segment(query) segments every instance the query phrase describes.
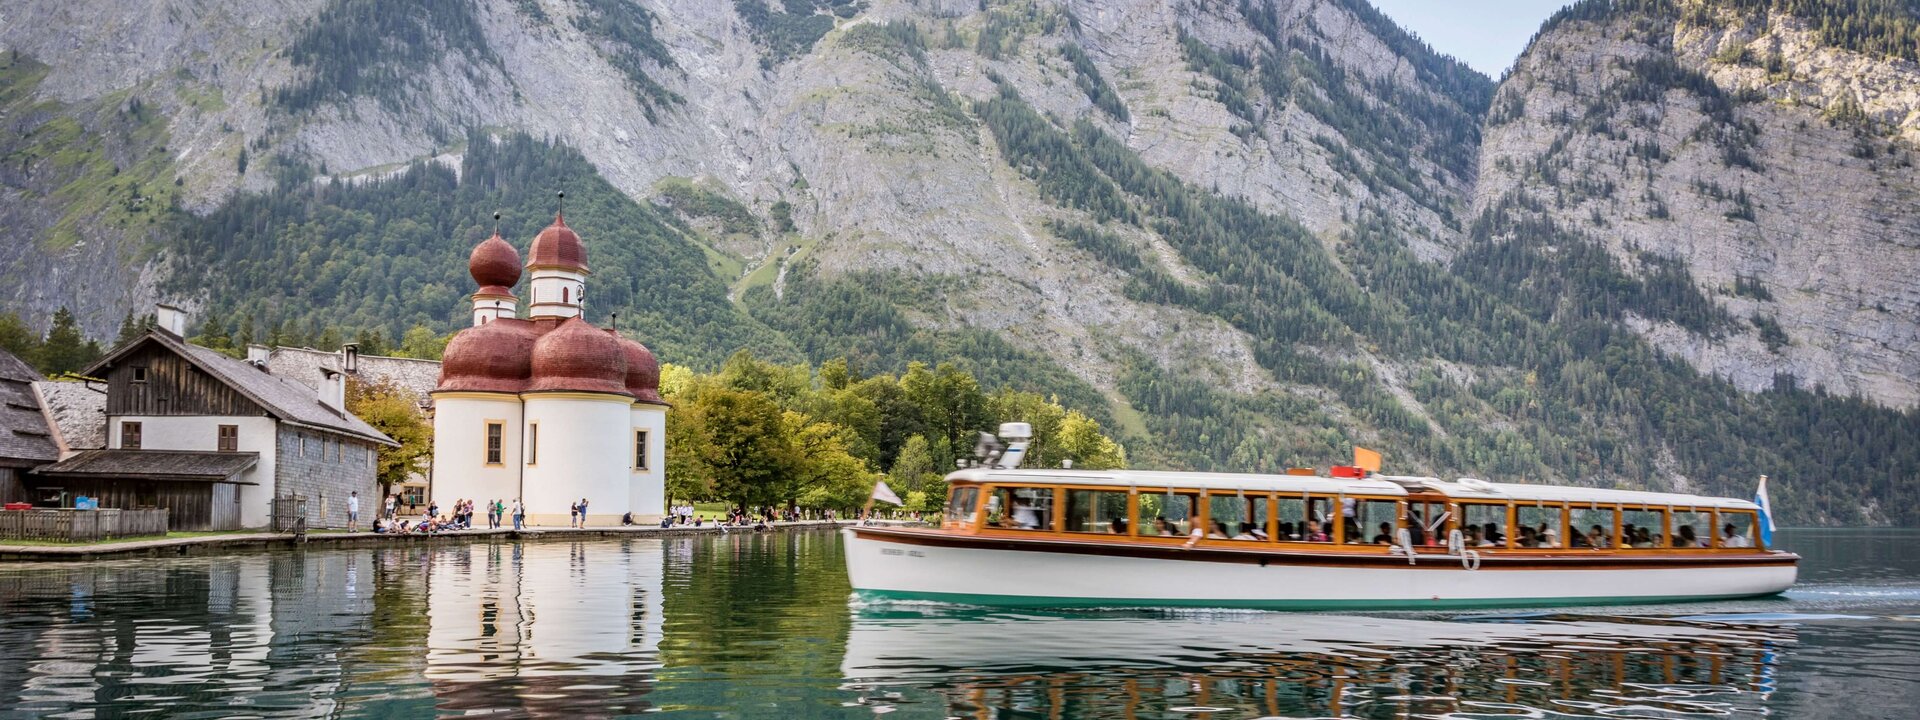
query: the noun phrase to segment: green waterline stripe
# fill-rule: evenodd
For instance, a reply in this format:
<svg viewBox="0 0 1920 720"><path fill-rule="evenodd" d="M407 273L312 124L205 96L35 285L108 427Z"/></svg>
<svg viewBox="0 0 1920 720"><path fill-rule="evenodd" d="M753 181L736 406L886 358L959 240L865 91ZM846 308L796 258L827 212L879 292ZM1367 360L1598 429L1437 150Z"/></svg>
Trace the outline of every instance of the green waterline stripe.
<svg viewBox="0 0 1920 720"><path fill-rule="evenodd" d="M1627 596L1597 596L1558 598L1461 598L1426 600L1326 599L1282 600L1088 598L876 590L855 590L859 597L882 600L927 601L980 606L1033 608L1108 608L1117 607L1250 609L1273 610L1387 610L1474 609L1682 603L1769 597L1780 593L1707 595Z"/></svg>

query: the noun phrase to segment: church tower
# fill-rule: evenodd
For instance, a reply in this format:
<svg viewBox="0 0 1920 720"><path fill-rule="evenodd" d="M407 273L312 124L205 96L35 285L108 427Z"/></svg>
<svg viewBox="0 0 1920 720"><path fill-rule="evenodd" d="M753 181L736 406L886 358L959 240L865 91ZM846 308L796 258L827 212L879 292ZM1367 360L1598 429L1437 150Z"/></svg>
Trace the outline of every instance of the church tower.
<svg viewBox="0 0 1920 720"><path fill-rule="evenodd" d="M531 272L529 319L565 319L582 316L585 278L591 273L585 260L584 248L577 234L566 226L562 212L557 214L554 222L537 235L532 245L526 267Z"/></svg>
<svg viewBox="0 0 1920 720"><path fill-rule="evenodd" d="M519 254L501 237L497 229L492 236L475 247L470 256L469 268L470 274L480 288L472 295L473 311L472 323L477 327L502 318L517 317L517 299L510 290L522 277Z"/></svg>

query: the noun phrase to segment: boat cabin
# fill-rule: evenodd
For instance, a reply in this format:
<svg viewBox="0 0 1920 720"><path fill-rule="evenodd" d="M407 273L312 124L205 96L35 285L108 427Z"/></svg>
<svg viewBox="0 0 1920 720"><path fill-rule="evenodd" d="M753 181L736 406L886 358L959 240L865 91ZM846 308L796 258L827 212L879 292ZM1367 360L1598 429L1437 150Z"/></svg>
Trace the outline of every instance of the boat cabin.
<svg viewBox="0 0 1920 720"><path fill-rule="evenodd" d="M1679 494L1398 476L1332 477L1303 474L1269 475L1119 471L980 469L953 472L942 529L972 535L1079 540L1099 538L1126 542L1245 549L1268 548L1356 553L1473 551L1500 554L1550 554L1570 551L1744 553L1764 552L1756 533L1759 507L1748 501Z"/></svg>

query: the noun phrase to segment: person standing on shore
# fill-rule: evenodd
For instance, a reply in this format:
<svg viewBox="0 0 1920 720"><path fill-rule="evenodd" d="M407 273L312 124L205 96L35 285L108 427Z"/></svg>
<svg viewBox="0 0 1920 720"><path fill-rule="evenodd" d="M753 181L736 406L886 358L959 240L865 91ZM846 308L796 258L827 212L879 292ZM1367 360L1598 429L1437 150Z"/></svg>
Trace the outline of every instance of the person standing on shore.
<svg viewBox="0 0 1920 720"><path fill-rule="evenodd" d="M586 525L588 508L588 500L583 497L579 502L578 506L579 514L579 527L584 529Z"/></svg>
<svg viewBox="0 0 1920 720"><path fill-rule="evenodd" d="M524 508L520 499L516 498L512 504L512 511L513 529L517 531L523 529L524 525Z"/></svg>
<svg viewBox="0 0 1920 720"><path fill-rule="evenodd" d="M347 510L348 519L347 526L348 533L357 531L357 523L359 511L359 503L357 491L352 491L348 499Z"/></svg>
<svg viewBox="0 0 1920 720"><path fill-rule="evenodd" d="M386 497L384 504L384 515L389 521L397 519L397 510L398 494L396 493Z"/></svg>

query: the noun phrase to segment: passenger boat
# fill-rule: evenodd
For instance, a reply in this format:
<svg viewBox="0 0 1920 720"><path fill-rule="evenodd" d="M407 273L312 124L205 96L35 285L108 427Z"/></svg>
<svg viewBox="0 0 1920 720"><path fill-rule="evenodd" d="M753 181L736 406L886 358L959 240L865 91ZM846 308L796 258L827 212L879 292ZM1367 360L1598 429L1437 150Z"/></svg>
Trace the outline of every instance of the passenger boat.
<svg viewBox="0 0 1920 720"><path fill-rule="evenodd" d="M1766 548L1760 538L1763 508L1750 501L1694 495L1383 475L1354 466L1335 466L1324 474L1295 470L1283 475L1008 468L988 464L951 473L945 515L939 527L856 527L847 529L846 558L852 587L863 597L1007 606L1062 607L1155 606L1296 609L1406 609L1645 603L1755 597L1781 593L1796 581L1798 555Z"/></svg>

